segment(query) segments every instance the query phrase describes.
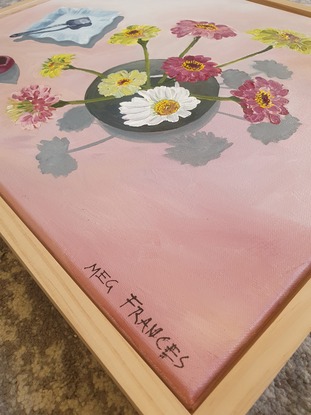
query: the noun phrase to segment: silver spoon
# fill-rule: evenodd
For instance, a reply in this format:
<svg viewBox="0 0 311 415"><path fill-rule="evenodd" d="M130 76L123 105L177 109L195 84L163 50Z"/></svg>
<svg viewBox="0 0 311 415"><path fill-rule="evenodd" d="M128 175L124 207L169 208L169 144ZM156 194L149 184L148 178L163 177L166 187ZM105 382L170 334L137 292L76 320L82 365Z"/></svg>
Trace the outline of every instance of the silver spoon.
<svg viewBox="0 0 311 415"><path fill-rule="evenodd" d="M40 32L44 30L56 27L65 26L64 29L69 28L73 30L76 30L82 27L84 27L92 25L92 23L89 17L82 17L80 18L68 20L67 22L61 24L57 24L49 26L42 28L31 30L10 35L10 38L13 38L28 34Z"/></svg>

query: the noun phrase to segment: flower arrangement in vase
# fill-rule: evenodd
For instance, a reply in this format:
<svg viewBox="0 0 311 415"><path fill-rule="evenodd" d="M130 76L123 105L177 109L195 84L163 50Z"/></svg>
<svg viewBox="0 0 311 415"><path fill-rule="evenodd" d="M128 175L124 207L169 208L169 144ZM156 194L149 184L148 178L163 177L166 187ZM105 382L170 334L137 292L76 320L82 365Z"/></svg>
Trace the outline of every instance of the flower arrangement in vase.
<svg viewBox="0 0 311 415"><path fill-rule="evenodd" d="M279 124L282 117L288 114L288 90L279 82L257 76L253 79L248 79L236 89L232 89L229 96L219 96L219 84L216 78L222 74L222 68L280 47L286 47L305 54L311 54L311 39L304 35L289 30L265 29L255 29L249 31L253 38L268 45L263 49L231 61L219 64L207 56L189 53L200 40L222 41L224 39L237 36L236 32L226 25L203 21L181 20L171 29L171 33L179 38L187 36L191 37L190 43L179 55L160 60L149 59L148 43L161 32L158 27L145 25L132 25L111 36L108 43L129 46L139 45L143 49L144 60L132 62L109 69L102 73L91 69L75 67L72 63L74 59L74 54L61 54L52 56L44 62L40 73L44 77L57 77L65 70L81 70L96 77L86 92L84 99L78 100L61 100L60 96L52 94L49 86L31 85L12 95L7 106L7 112L11 119L26 129L38 128L43 123L49 120L57 109L69 105L85 105L92 114L106 124L122 129L140 132L165 131L183 126L199 118L218 101L229 101L241 107L245 119L251 123L269 122L273 124Z"/></svg>

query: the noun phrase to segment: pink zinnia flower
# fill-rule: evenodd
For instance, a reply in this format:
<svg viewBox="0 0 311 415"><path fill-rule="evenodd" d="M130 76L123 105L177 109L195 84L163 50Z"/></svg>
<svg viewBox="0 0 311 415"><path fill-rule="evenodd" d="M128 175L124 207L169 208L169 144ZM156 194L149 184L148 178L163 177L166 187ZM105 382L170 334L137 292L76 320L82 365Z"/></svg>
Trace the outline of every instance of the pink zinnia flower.
<svg viewBox="0 0 311 415"><path fill-rule="evenodd" d="M267 119L273 124L279 124L281 120L279 115L288 115L288 110L283 106L289 102L284 96L288 95L288 90L283 88L283 85L273 80L267 80L260 77L256 77L255 80L247 80L236 90L231 91L231 94L241 99L240 104L243 109L245 119L253 123L261 122L265 119Z"/></svg>
<svg viewBox="0 0 311 415"><path fill-rule="evenodd" d="M178 57L170 57L163 63L162 68L169 77L173 78L177 81L182 82L191 82L204 81L212 77L219 75L222 71L215 62L210 61L211 58L200 55L193 56L189 55L182 58Z"/></svg>
<svg viewBox="0 0 311 415"><path fill-rule="evenodd" d="M25 87L18 93L13 93L9 100L9 104L7 107L7 112L11 119L22 126L25 129L31 129L40 127L41 123L45 122L51 118L55 109L51 106L59 101L59 97L50 94L50 88L46 86L30 85L29 87Z"/></svg>
<svg viewBox="0 0 311 415"><path fill-rule="evenodd" d="M178 38L183 37L187 35L191 35L195 37L205 37L218 40L224 38L236 36L236 33L232 29L225 25L219 25L212 22L199 21L187 20L183 20L177 23L176 27L172 28L171 31L174 35L175 33Z"/></svg>

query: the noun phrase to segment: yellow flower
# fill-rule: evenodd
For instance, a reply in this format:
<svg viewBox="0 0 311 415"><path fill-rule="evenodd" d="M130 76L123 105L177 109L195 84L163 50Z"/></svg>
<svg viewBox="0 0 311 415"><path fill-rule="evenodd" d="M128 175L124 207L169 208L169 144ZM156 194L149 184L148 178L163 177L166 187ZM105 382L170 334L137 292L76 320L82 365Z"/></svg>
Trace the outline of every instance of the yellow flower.
<svg viewBox="0 0 311 415"><path fill-rule="evenodd" d="M295 50L301 53L307 54L311 54L311 38L299 33L289 30L281 30L270 28L265 29L256 29L248 31L247 33L252 34L254 40L258 40L266 44L272 45L278 48L283 47L287 47L291 49Z"/></svg>
<svg viewBox="0 0 311 415"><path fill-rule="evenodd" d="M106 78L101 81L98 86L98 90L100 95L109 96L114 96L117 98L124 96L132 95L142 88L139 88L147 82L147 76L145 72L139 72L137 69L130 72L123 70L118 72L109 74Z"/></svg>
<svg viewBox="0 0 311 415"><path fill-rule="evenodd" d="M62 70L67 69L69 68L73 59L75 55L73 54L59 54L53 56L45 61L42 66L42 71L41 69L40 74L44 77L48 77L53 78L60 75L62 71Z"/></svg>
<svg viewBox="0 0 311 415"><path fill-rule="evenodd" d="M144 41L147 41L156 36L160 30L160 29L155 26L139 25L131 25L125 29L120 32L115 34L109 39L109 43L113 43L128 45L132 45L137 44L138 40L140 39Z"/></svg>

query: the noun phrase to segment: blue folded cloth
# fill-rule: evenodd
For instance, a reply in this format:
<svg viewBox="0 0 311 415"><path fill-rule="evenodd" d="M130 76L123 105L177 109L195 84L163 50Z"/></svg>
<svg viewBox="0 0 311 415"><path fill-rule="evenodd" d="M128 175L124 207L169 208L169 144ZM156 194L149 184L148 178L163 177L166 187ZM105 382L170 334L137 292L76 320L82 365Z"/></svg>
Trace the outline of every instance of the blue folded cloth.
<svg viewBox="0 0 311 415"><path fill-rule="evenodd" d="M42 29L42 31L29 34L26 36L36 39L50 38L60 42L68 41L82 45L86 45L90 42L92 38L98 35L109 25L110 25L119 14L118 12L95 9L81 8L68 8L62 7L48 15L25 30L35 30ZM59 27L49 28L49 26L66 23L68 20L81 18L83 17L88 17L91 21L92 24L75 30L65 26Z"/></svg>

